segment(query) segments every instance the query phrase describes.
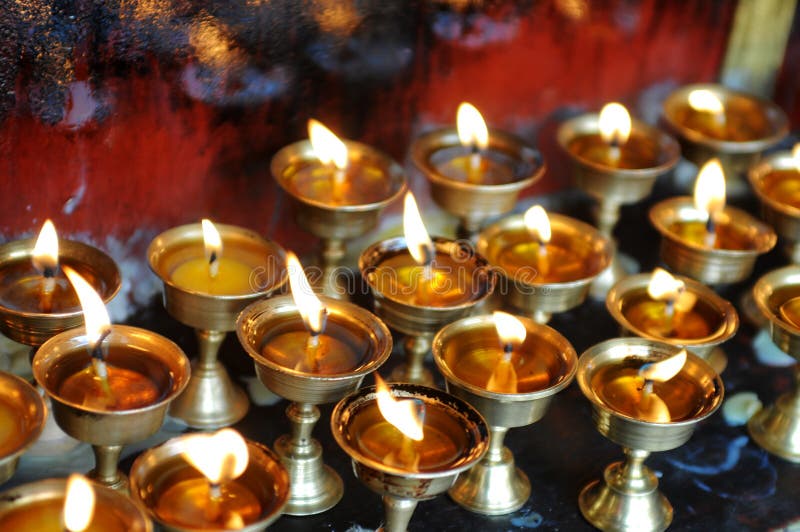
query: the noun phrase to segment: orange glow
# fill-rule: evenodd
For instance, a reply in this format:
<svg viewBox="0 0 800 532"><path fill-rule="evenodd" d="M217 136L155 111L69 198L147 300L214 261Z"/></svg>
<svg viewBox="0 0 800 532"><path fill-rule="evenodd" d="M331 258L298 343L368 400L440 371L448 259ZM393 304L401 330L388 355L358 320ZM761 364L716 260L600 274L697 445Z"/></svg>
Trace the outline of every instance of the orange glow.
<svg viewBox="0 0 800 532"><path fill-rule="evenodd" d="M219 269L219 263L222 253L222 242L220 234L212 222L207 219L202 219L201 223L202 227L205 253L206 258L209 262L209 275L213 278L217 276Z"/></svg>
<svg viewBox="0 0 800 532"><path fill-rule="evenodd" d="M687 357L687 351L683 349L674 355L658 362L651 363L643 365L639 370L640 376L647 380L662 382L666 382L678 374L685 364Z"/></svg>
<svg viewBox="0 0 800 532"><path fill-rule="evenodd" d="M323 326L323 321L326 308L314 293L305 275L302 265L296 255L291 252L287 252L287 268L290 287L293 299L304 322L308 330L314 334L318 334L322 332Z"/></svg>
<svg viewBox="0 0 800 532"><path fill-rule="evenodd" d="M549 219L545 210L540 205L534 205L525 212L524 217L524 223L529 232L534 236L538 242L545 244L549 243L551 238L551 227Z"/></svg>
<svg viewBox="0 0 800 532"><path fill-rule="evenodd" d="M90 525L94 513L95 503L95 494L90 482L83 475L72 473L67 480L66 492L63 511L63 519L65 529L70 532L82 532Z"/></svg>
<svg viewBox="0 0 800 532"><path fill-rule="evenodd" d="M689 105L696 111L712 113L716 116L722 115L724 112L724 107L721 101L712 91L705 89L697 89L689 93L688 98Z"/></svg>
<svg viewBox="0 0 800 532"><path fill-rule="evenodd" d="M58 260L59 248L58 237L53 223L48 218L44 223L36 241L32 254L32 262L35 268L41 273L47 270L52 270L58 267Z"/></svg>
<svg viewBox="0 0 800 532"><path fill-rule="evenodd" d="M315 154L322 164L333 164L337 169L342 170L346 168L348 164L348 151L345 143L341 140L330 130L320 122L311 118L308 122L308 129L309 139Z"/></svg>
<svg viewBox="0 0 800 532"><path fill-rule="evenodd" d="M385 419L407 437L415 441L421 441L424 435L423 428L423 423L419 416L415 401L411 400L398 400L394 398L388 386L379 375L375 372L376 388L376 397L379 410Z"/></svg>
<svg viewBox="0 0 800 532"><path fill-rule="evenodd" d="M795 164L799 172L800 170L800 142L795 144L792 150L792 155L795 160Z"/></svg>
<svg viewBox="0 0 800 532"><path fill-rule="evenodd" d="M75 290L83 310L86 333L91 349L95 348L99 342L111 327L109 315L103 301L99 295L89 283L79 274L74 270L67 266L61 267Z"/></svg>
<svg viewBox="0 0 800 532"><path fill-rule="evenodd" d="M457 117L457 130L459 139L462 145L468 147L476 147L480 149L484 149L488 147L489 141L489 135L487 126L480 112L471 103L463 102L458 106Z"/></svg>
<svg viewBox="0 0 800 532"><path fill-rule="evenodd" d="M660 300L668 300L677 298L680 292L685 286L683 282L675 278L668 272L661 268L656 268L653 272L647 289L648 293L653 299Z"/></svg>
<svg viewBox="0 0 800 532"><path fill-rule="evenodd" d="M199 433L188 435L183 438L184 449L182 453L183 458L204 475L212 485L222 484L241 476L247 468L249 458L249 454L246 442L238 432L227 427L215 433Z"/></svg>
<svg viewBox="0 0 800 532"><path fill-rule="evenodd" d="M602 109L600 113L598 126L600 131L600 135L606 143L612 144L618 146L625 144L629 138L632 126L630 115L625 107L618 103L608 103Z"/></svg>
<svg viewBox="0 0 800 532"><path fill-rule="evenodd" d="M726 188L724 172L718 159L714 158L704 164L699 173L695 184L694 193L694 203L696 208L705 213L708 217L712 219L720 212L724 209L726 198Z"/></svg>
<svg viewBox="0 0 800 532"><path fill-rule="evenodd" d="M422 220L415 198L411 192L407 192L405 196L404 205L403 227L406 241L409 252L417 263L421 265L429 264L435 255L435 248Z"/></svg>

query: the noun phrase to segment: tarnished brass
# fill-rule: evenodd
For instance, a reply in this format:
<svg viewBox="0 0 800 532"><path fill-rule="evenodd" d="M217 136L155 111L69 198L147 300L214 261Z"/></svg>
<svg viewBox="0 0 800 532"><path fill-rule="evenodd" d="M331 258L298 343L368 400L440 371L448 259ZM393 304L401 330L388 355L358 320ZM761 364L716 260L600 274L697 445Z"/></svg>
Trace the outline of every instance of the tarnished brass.
<svg viewBox="0 0 800 532"><path fill-rule="evenodd" d="M526 426L539 420L544 416L555 394L567 387L572 382L577 366L577 356L571 344L561 335L551 328L527 318L519 318L524 324L527 331L525 342L517 348L526 357L539 357L544 367L553 368L554 377L543 389L518 393L496 393L461 379L453 369L470 350L495 349L499 348L494 318L490 315L464 318L444 327L435 337L433 343L434 359L447 384L447 391L471 404L486 419L490 432L489 450L483 458L470 469L460 475L448 494L462 507L479 514L496 515L511 513L522 507L530 495L531 485L525 473L515 466L513 453L502 443L507 432L510 428ZM451 350L455 357L447 357L449 344L455 344Z"/></svg>

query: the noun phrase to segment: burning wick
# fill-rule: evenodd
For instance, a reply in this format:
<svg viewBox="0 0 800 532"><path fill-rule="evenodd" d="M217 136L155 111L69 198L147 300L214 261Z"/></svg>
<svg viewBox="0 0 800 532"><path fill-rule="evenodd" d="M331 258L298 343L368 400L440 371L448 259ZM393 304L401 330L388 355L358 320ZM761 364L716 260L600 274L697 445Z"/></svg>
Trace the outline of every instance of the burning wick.
<svg viewBox="0 0 800 532"><path fill-rule="evenodd" d="M706 233L704 241L706 247L715 248L717 241L717 218L725 208L725 176L720 163L716 157L707 161L699 171L694 190L694 201L695 207L706 215Z"/></svg>
<svg viewBox="0 0 800 532"><path fill-rule="evenodd" d="M215 279L219 272L219 266L222 249L222 243L220 234L212 222L207 219L202 219L201 222L202 227L205 253L208 260L209 268L209 275L211 279Z"/></svg>
<svg viewBox="0 0 800 532"><path fill-rule="evenodd" d="M435 247L424 225L416 202L412 193L407 191L404 201L404 213L403 222L404 232L409 252L416 263L422 266L422 281L417 292L422 304L428 304L434 279L435 256L436 252Z"/></svg>
<svg viewBox="0 0 800 532"><path fill-rule="evenodd" d="M58 271L58 256L59 252L58 237L54 226L51 220L47 219L44 223L36 241L32 254L32 261L34 266L42 276L40 304L41 311L45 313L51 312L52 308L52 296L56 283L55 277Z"/></svg>
<svg viewBox="0 0 800 532"><path fill-rule="evenodd" d="M306 364L311 371L319 371L319 365L325 353L320 351L320 336L325 331L328 315L327 309L313 292L299 260L294 253L288 252L286 262L292 296L303 320L304 325L309 333L305 346Z"/></svg>
<svg viewBox="0 0 800 532"><path fill-rule="evenodd" d="M608 144L608 155L609 163L613 166L618 166L621 158L621 146L625 144L629 138L632 126L630 115L624 106L618 103L613 102L605 105L600 112L598 120L598 126L601 138Z"/></svg>
<svg viewBox="0 0 800 532"><path fill-rule="evenodd" d="M475 106L466 102L462 102L459 106L457 112L457 130L460 142L464 147L468 147L470 151L469 162L469 173L470 181L476 180L474 175L481 167L482 151L488 147L489 141L488 129L482 116Z"/></svg>
<svg viewBox="0 0 800 532"><path fill-rule="evenodd" d="M64 529L69 532L82 532L88 528L92 520L95 508L95 494L91 484L85 477L77 473L73 473L68 477L62 517Z"/></svg>
<svg viewBox="0 0 800 532"><path fill-rule="evenodd" d="M551 227L546 211L539 205L534 205L525 212L523 219L526 227L538 244L538 260L537 265L543 277L549 273L549 265L547 245L550 241L552 236Z"/></svg>
<svg viewBox="0 0 800 532"><path fill-rule="evenodd" d="M666 404L654 391L654 381L666 382L678 374L686 362L687 354L683 349L674 355L658 362L644 364L639 370L639 376L644 379L640 400L636 408L639 415L643 420L658 423L667 423L671 421L671 415Z"/></svg>
<svg viewBox="0 0 800 532"><path fill-rule="evenodd" d="M108 378L108 370L105 358L104 340L111 332L110 319L106 308L101 298L93 288L83 277L70 267L63 265L63 270L76 292L83 309L86 334L88 342L88 350L92 360L93 369L103 391L111 402L115 402Z"/></svg>
<svg viewBox="0 0 800 532"><path fill-rule="evenodd" d="M332 186L332 197L338 202L342 202L343 188L345 183L346 171L349 162L347 146L334 133L320 122L314 119L310 119L307 124L309 139L315 154L321 163L331 168Z"/></svg>
<svg viewBox="0 0 800 532"><path fill-rule="evenodd" d="M503 352L489 378L486 387L487 391L502 393L518 393L518 379L513 362L514 354L514 345L523 343L527 335L525 325L518 319L512 315L501 311L494 311L493 318L498 335L502 346Z"/></svg>
<svg viewBox="0 0 800 532"><path fill-rule="evenodd" d="M424 437L424 426L426 411L424 403L413 399L396 399L392 394L386 382L375 372L376 390L376 398L379 411L386 421L397 429L401 434L402 439L398 449L390 451L384 458L384 463L413 471L418 471L419 467L420 456L415 447L414 441L422 441Z"/></svg>

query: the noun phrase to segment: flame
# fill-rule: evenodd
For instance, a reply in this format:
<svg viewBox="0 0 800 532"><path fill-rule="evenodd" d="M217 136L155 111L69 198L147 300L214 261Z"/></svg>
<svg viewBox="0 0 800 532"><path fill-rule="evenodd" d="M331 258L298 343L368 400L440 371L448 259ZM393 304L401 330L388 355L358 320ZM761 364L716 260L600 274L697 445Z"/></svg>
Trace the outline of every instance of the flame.
<svg viewBox="0 0 800 532"><path fill-rule="evenodd" d="M687 357L687 351L683 349L675 355L658 362L645 364L639 370L639 375L646 380L654 381L665 382L671 379L680 372L686 361Z"/></svg>
<svg viewBox="0 0 800 532"><path fill-rule="evenodd" d="M694 204L697 209L706 213L708 217L713 217L717 213L722 211L725 206L726 195L725 176L718 158L713 158L704 164L700 171L696 180L694 191Z"/></svg>
<svg viewBox="0 0 800 532"><path fill-rule="evenodd" d="M672 276L669 272L661 268L656 268L653 272L647 290L648 294L654 299L658 300L671 299L675 299L684 288L686 284Z"/></svg>
<svg viewBox="0 0 800 532"><path fill-rule="evenodd" d="M96 347L98 343L111 328L111 324L108 312L103 301L99 295L94 289L81 275L71 268L67 266L63 266L63 270L75 290L81 305L83 311L87 338L92 349Z"/></svg>
<svg viewBox="0 0 800 532"><path fill-rule="evenodd" d="M376 388L376 394L378 407L383 417L392 425L409 438L416 441L421 441L423 438L423 423L419 416L415 401L411 400L398 400L394 398L388 386L382 378L375 372Z"/></svg>
<svg viewBox="0 0 800 532"><path fill-rule="evenodd" d="M792 155L795 160L795 164L799 172L800 170L800 142L799 142L794 145L794 146L792 150Z"/></svg>
<svg viewBox="0 0 800 532"><path fill-rule="evenodd" d="M320 162L327 165L333 163L335 167L341 170L345 169L348 164L348 151L345 143L338 138L335 134L320 122L311 118L308 122L308 133L311 144L316 155Z"/></svg>
<svg viewBox="0 0 800 532"><path fill-rule="evenodd" d="M322 332L323 328L323 324L326 308L314 293L305 275L302 265L296 255L292 252L287 252L287 268L290 287L293 299L306 326L313 334L318 334Z"/></svg>
<svg viewBox="0 0 800 532"><path fill-rule="evenodd" d="M58 238L54 225L51 220L47 219L44 223L35 244L32 255L32 262L34 266L40 273L44 273L48 269L52 270L58 267L58 262L59 247Z"/></svg>
<svg viewBox="0 0 800 532"><path fill-rule="evenodd" d="M212 222L207 219L202 219L201 221L206 259L209 261L209 273L211 277L216 277L219 267L219 260L221 256L223 247L221 237L218 231Z"/></svg>
<svg viewBox="0 0 800 532"><path fill-rule="evenodd" d="M426 265L430 263L435 255L435 249L432 241L424 225L414 197L410 191L405 194L403 223L405 238L409 252L417 263L421 265Z"/></svg>
<svg viewBox="0 0 800 532"><path fill-rule="evenodd" d="M183 440L184 449L182 453L183 458L206 477L211 484L218 485L241 476L247 468L249 457L247 444L241 435L233 429L226 428L214 433L209 434L199 433L185 436Z"/></svg>
<svg viewBox="0 0 800 532"><path fill-rule="evenodd" d="M471 104L463 101L459 106L457 112L457 130L459 139L462 145L468 147L476 147L480 149L484 149L488 147L489 141L489 135L487 126L480 112Z"/></svg>
<svg viewBox="0 0 800 532"><path fill-rule="evenodd" d="M551 235L551 227L549 219L545 210L539 205L534 205L525 212L524 217L524 222L526 227L538 241L544 244L550 243Z"/></svg>
<svg viewBox="0 0 800 532"><path fill-rule="evenodd" d="M65 529L70 532L83 532L89 525L93 516L95 504L95 494L90 482L84 476L74 473L69 476L67 483L63 511L63 520Z"/></svg>
<svg viewBox="0 0 800 532"><path fill-rule="evenodd" d="M697 89L689 93L688 98L688 103L694 110L702 112L707 112L719 115L724 112L724 106L720 100L712 91L705 89Z"/></svg>
<svg viewBox="0 0 800 532"><path fill-rule="evenodd" d="M521 344L525 340L527 333L525 326L517 317L502 311L493 311L493 318L498 335L503 345L514 344Z"/></svg>
<svg viewBox="0 0 800 532"><path fill-rule="evenodd" d="M625 144L629 138L632 126L630 115L623 105L614 102L606 104L600 112L598 125L602 139L607 143L612 144L617 146Z"/></svg>

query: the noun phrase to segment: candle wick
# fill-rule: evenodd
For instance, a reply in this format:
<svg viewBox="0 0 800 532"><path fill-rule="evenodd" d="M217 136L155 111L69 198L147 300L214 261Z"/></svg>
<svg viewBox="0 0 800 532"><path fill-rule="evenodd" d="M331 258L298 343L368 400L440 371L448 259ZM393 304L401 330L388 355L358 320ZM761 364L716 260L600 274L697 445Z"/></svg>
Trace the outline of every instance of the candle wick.
<svg viewBox="0 0 800 532"><path fill-rule="evenodd" d="M209 489L209 493L212 500L218 500L222 498L221 482L210 482Z"/></svg>
<svg viewBox="0 0 800 532"><path fill-rule="evenodd" d="M57 266L45 266L43 269L42 274L45 279L50 279L54 278L57 272Z"/></svg>
<svg viewBox="0 0 800 532"><path fill-rule="evenodd" d="M504 344L503 351L503 362L510 363L512 359L513 353L513 344L509 342Z"/></svg>
<svg viewBox="0 0 800 532"><path fill-rule="evenodd" d="M98 339L92 347L91 352L92 357L97 360L104 361L105 357L103 351L103 341L108 337L111 332L111 328L107 328L103 330Z"/></svg>
<svg viewBox="0 0 800 532"><path fill-rule="evenodd" d="M645 379L643 388L642 389L642 394L644 398L648 395L653 393L653 380L651 379Z"/></svg>
<svg viewBox="0 0 800 532"><path fill-rule="evenodd" d="M710 212L705 226L706 232L705 242L706 246L711 248L715 247L716 243L716 223L714 219L714 214Z"/></svg>
<svg viewBox="0 0 800 532"><path fill-rule="evenodd" d="M209 274L211 278L216 278L218 274L219 270L219 264L218 257L216 251L211 251L209 258Z"/></svg>

